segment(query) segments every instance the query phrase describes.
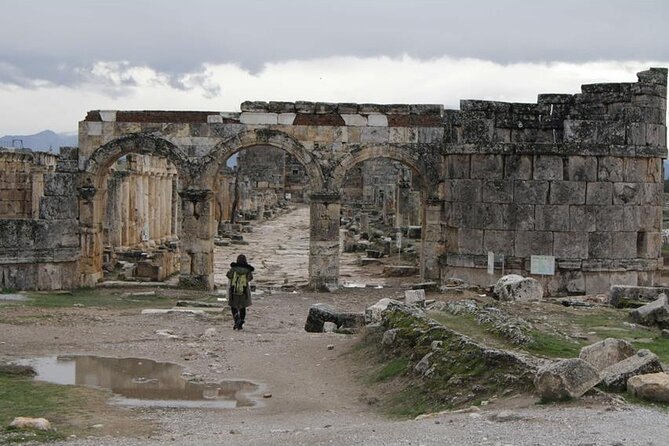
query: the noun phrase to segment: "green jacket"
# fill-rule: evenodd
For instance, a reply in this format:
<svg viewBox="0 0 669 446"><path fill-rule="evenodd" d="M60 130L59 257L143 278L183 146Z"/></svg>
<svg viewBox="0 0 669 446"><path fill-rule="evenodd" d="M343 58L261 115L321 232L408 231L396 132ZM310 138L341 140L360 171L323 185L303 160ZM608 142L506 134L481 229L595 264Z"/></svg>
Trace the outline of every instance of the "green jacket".
<svg viewBox="0 0 669 446"><path fill-rule="evenodd" d="M253 267L249 265L242 265L232 262L230 270L225 274L229 280L228 293L228 302L231 307L236 308L245 308L252 305L250 283L253 279Z"/></svg>

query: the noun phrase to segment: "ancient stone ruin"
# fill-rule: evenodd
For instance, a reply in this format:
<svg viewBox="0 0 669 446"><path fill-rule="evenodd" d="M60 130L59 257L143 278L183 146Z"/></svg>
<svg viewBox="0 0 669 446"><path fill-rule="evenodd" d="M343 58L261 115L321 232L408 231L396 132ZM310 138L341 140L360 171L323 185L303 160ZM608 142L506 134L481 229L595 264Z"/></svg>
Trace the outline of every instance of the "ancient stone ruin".
<svg viewBox="0 0 669 446"><path fill-rule="evenodd" d="M606 292L611 285L653 285L659 277L661 237L662 161L666 156L666 111L667 69L653 68L638 74L638 82L584 85L580 94L540 94L537 103L508 103L473 100L461 100L460 110L446 110L440 105L397 104L393 105L304 102L244 102L240 113L151 111L90 111L79 125L79 148L64 148L59 156L8 150L0 152L0 288L56 289L95 285L103 276L105 261L140 246L162 248L164 259L151 274L165 278L178 264L180 285L208 289L213 288L213 238L230 203L221 203L222 189L231 185L225 162L234 154L258 147L273 147L286 153L303 168L307 185L294 188L310 206L310 284L316 288L338 282L341 208L347 175L362 162L382 157L408 166L420 196L421 222L420 273L424 279L440 281L457 276L475 284L488 285L506 273L533 274L549 294Z"/></svg>

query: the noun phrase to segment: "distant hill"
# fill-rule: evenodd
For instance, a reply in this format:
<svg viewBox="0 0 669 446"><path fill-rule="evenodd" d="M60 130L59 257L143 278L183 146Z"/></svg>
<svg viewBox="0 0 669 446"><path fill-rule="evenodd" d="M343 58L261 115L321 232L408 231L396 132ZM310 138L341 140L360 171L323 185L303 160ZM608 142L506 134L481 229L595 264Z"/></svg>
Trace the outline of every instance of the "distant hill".
<svg viewBox="0 0 669 446"><path fill-rule="evenodd" d="M75 133L56 133L50 130L46 130L32 135L8 135L0 137L0 147L28 148L37 151L51 151L58 154L60 146L78 146L78 135Z"/></svg>

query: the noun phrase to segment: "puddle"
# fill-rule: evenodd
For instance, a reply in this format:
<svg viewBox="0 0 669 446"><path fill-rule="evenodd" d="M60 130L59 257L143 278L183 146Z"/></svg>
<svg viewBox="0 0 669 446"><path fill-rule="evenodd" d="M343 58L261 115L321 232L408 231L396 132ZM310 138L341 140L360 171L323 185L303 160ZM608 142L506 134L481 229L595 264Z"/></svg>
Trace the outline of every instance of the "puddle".
<svg viewBox="0 0 669 446"><path fill-rule="evenodd" d="M51 356L16 361L21 365L30 365L38 372L34 379L62 385L80 385L111 390L115 394L114 403L133 407L190 408L227 408L250 407L259 405L260 386L249 381L231 380L209 383L188 379L183 376L183 368L175 364L135 358L113 358L90 356Z"/></svg>
<svg viewBox="0 0 669 446"><path fill-rule="evenodd" d="M29 300L27 296L20 294L0 294L0 301L27 301Z"/></svg>

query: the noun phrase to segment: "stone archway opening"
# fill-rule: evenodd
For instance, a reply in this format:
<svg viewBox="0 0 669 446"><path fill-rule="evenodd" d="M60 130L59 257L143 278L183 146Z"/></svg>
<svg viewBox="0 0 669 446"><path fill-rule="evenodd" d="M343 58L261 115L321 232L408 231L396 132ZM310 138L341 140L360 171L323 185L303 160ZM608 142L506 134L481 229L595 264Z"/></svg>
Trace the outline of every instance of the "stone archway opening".
<svg viewBox="0 0 669 446"><path fill-rule="evenodd" d="M177 169L167 158L153 155L142 155L131 153L120 158L109 168L105 183L106 188L102 191L104 207L102 229L104 280L119 280L163 281L178 273L180 266L179 239L180 226L179 221L179 185Z"/></svg>
<svg viewBox="0 0 669 446"><path fill-rule="evenodd" d="M377 154L370 153L348 164L342 184L341 201L342 213L340 234L341 240L341 252L340 282L343 286L382 285L399 280L406 282L419 280L421 276L422 238L425 215L426 192L423 178L415 164Z"/></svg>
<svg viewBox="0 0 669 446"><path fill-rule="evenodd" d="M94 286L104 278L161 281L176 273L179 267L180 200L179 194L189 169L187 158L178 147L161 138L137 134L111 141L97 148L90 157L85 173L80 178L79 191L79 216L82 252L80 262L81 280L82 286Z"/></svg>
<svg viewBox="0 0 669 446"><path fill-rule="evenodd" d="M306 167L294 154L277 145L261 144L252 144L229 154L219 165L214 184L215 215L217 234L214 243L214 281L217 286L225 288L227 281L225 276L229 263L235 260L238 254L244 254L257 271L255 285L261 288L277 288L290 289L309 285L310 210L309 205L312 182Z"/></svg>

